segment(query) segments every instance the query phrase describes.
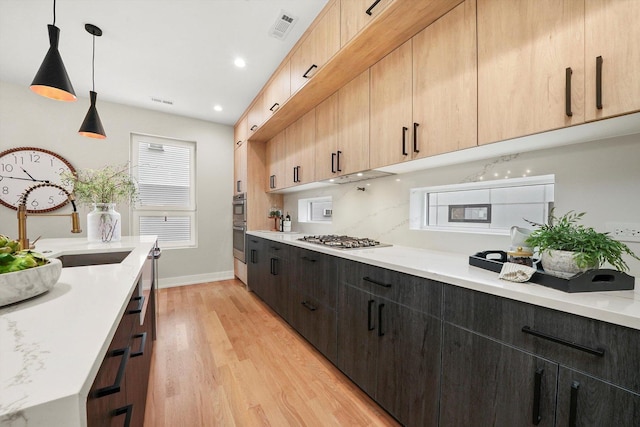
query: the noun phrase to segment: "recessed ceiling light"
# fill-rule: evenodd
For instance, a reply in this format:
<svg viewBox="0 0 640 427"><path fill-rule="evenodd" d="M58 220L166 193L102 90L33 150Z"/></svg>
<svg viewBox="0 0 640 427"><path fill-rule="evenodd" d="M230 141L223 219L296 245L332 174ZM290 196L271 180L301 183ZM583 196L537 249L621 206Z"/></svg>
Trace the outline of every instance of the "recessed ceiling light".
<svg viewBox="0 0 640 427"><path fill-rule="evenodd" d="M234 60L234 64L239 68L244 68L246 64L245 60L239 57Z"/></svg>
<svg viewBox="0 0 640 427"><path fill-rule="evenodd" d="M212 108L216 111L219 112L223 110L222 106L218 105L216 105Z"/></svg>

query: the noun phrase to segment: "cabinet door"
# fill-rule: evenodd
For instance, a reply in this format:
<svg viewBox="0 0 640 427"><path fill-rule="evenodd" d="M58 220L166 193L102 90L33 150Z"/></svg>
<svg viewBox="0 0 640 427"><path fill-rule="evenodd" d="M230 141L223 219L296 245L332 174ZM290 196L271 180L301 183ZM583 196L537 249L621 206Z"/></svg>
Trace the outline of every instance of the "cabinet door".
<svg viewBox="0 0 640 427"><path fill-rule="evenodd" d="M585 42L586 92L586 120L599 119L640 110L640 38L640 2L629 0L625 1L613 0L586 0ZM598 57L602 58L600 74L598 71Z"/></svg>
<svg viewBox="0 0 640 427"><path fill-rule="evenodd" d="M280 189L285 187L285 179L284 175L285 171L285 132L282 131L270 140L267 144L267 154L268 176L267 189L268 191Z"/></svg>
<svg viewBox="0 0 640 427"><path fill-rule="evenodd" d="M478 71L478 137L479 145L582 123L584 118L584 0L477 0ZM567 69L571 69L570 82L570 97L566 96L568 86Z"/></svg>
<svg viewBox="0 0 640 427"><path fill-rule="evenodd" d="M347 174L369 169L369 70L367 70L338 90L338 148L336 166L339 174Z"/></svg>
<svg viewBox="0 0 640 427"><path fill-rule="evenodd" d="M263 239L252 236L248 236L247 241L247 280L249 289L262 298L264 298L264 294L270 273L269 264L269 259L266 252L266 247Z"/></svg>
<svg viewBox="0 0 640 427"><path fill-rule="evenodd" d="M443 330L442 375L441 383L440 426L523 426L535 424L539 426L554 426L557 373L557 364L521 351L449 324L445 323Z"/></svg>
<svg viewBox="0 0 640 427"><path fill-rule="evenodd" d="M338 349L337 366L343 372L370 396L375 397L377 374L377 343L378 339L376 327L377 323L375 316L377 307L374 298L368 293L340 282L339 287L337 316L338 320L337 334L338 338Z"/></svg>
<svg viewBox="0 0 640 427"><path fill-rule="evenodd" d="M265 118L263 100L263 94L260 94L256 99L254 103L250 108L247 114L248 136L249 137L257 130L264 120Z"/></svg>
<svg viewBox="0 0 640 427"><path fill-rule="evenodd" d="M337 175L337 163L338 131L338 93L336 92L316 107L316 131L315 154L315 166L316 180L322 180L331 178Z"/></svg>
<svg viewBox="0 0 640 427"><path fill-rule="evenodd" d="M234 152L234 194L242 193L247 191L247 152L248 140L237 146Z"/></svg>
<svg viewBox="0 0 640 427"><path fill-rule="evenodd" d="M398 163L412 158L411 134L412 118L412 41L409 40L377 63L371 67L371 121L370 164L371 168L375 168Z"/></svg>
<svg viewBox="0 0 640 427"><path fill-rule="evenodd" d="M247 140L247 130L248 132L247 123L247 115L244 115L238 122L234 128L234 136L235 148L237 148L243 143Z"/></svg>
<svg viewBox="0 0 640 427"><path fill-rule="evenodd" d="M437 426L440 376L441 322L435 318L384 299L377 299L378 355L376 400L405 426Z"/></svg>
<svg viewBox="0 0 640 427"><path fill-rule="evenodd" d="M291 92L290 81L290 62L286 61L276 72L273 79L270 82L264 89L264 106L263 110L266 116L265 119L267 119L279 109L290 96Z"/></svg>
<svg viewBox="0 0 640 427"><path fill-rule="evenodd" d="M312 110L290 125L286 130L286 137L285 186L288 187L315 181L315 163L314 154L315 150L314 146L315 142L315 110Z"/></svg>
<svg viewBox="0 0 640 427"><path fill-rule="evenodd" d="M339 2L334 2L315 26L307 37L291 56L291 93L293 94L307 82L340 48L340 13Z"/></svg>
<svg viewBox="0 0 640 427"><path fill-rule="evenodd" d="M374 18L380 14L393 0L343 0L341 3L341 47L346 44L362 29Z"/></svg>
<svg viewBox="0 0 640 427"><path fill-rule="evenodd" d="M476 1L467 0L428 27L413 38L413 123L403 126L412 126L410 132L412 139L410 146L413 152L413 158L420 158L477 146L477 82L476 49Z"/></svg>
<svg viewBox="0 0 640 427"><path fill-rule="evenodd" d="M591 376L577 372L561 366L559 376L558 387L557 412L558 426L601 426L636 427L640 419L640 395L599 380Z"/></svg>

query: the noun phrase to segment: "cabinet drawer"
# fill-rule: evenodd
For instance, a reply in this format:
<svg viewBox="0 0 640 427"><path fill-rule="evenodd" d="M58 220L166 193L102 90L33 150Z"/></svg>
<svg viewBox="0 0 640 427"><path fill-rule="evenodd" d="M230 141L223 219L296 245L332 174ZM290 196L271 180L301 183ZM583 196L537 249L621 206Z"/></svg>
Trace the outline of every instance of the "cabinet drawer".
<svg viewBox="0 0 640 427"><path fill-rule="evenodd" d="M267 252L271 257L275 257L283 259L289 259L290 245L282 243L269 240L266 240L264 244L265 244Z"/></svg>
<svg viewBox="0 0 640 427"><path fill-rule="evenodd" d="M370 292L374 295L385 298L397 303L440 318L441 316L442 283L378 267L347 260L339 260L339 282Z"/></svg>
<svg viewBox="0 0 640 427"><path fill-rule="evenodd" d="M636 392L640 392L640 331L625 327L487 294L458 287L446 285L444 289L444 321L448 322L523 349L564 365L614 383Z"/></svg>
<svg viewBox="0 0 640 427"><path fill-rule="evenodd" d="M303 295L314 299L331 309L335 311L337 296L337 287L336 258L320 253L311 250L292 248L291 258L290 261L295 264L296 275L292 286L296 287Z"/></svg>

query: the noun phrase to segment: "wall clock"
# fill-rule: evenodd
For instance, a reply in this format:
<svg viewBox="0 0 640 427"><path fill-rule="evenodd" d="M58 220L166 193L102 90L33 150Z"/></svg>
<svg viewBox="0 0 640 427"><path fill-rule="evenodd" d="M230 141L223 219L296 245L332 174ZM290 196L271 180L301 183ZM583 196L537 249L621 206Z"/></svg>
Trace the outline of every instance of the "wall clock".
<svg viewBox="0 0 640 427"><path fill-rule="evenodd" d="M0 204L13 209L17 209L21 197L24 192L34 185L48 182L60 185L70 191L74 190L72 185L64 185L60 175L63 172L75 173L75 169L65 158L51 151L33 147L19 147L0 152ZM67 193L56 188L44 186L31 192L27 201L27 213L39 213L52 211L60 208L68 203Z"/></svg>

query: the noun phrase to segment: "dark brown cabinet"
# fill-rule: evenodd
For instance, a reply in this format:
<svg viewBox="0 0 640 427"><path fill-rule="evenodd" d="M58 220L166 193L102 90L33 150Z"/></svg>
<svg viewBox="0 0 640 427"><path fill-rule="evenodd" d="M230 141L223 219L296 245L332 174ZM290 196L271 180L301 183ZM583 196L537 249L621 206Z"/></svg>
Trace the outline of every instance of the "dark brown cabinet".
<svg viewBox="0 0 640 427"><path fill-rule="evenodd" d="M640 416L640 331L574 315L453 286L445 286L444 301L443 373L440 424L446 426L469 425L469 421L478 425L527 425L590 426L615 425L619 427L637 426ZM540 417L538 424L531 421Z"/></svg>
<svg viewBox="0 0 640 427"><path fill-rule="evenodd" d="M154 256L157 252L153 250L145 263L133 295L124 312L87 397L87 425L91 427L132 426L143 426L144 418L152 352L155 335L155 314L156 266Z"/></svg>
<svg viewBox="0 0 640 427"><path fill-rule="evenodd" d="M440 375L441 325L440 315L442 284L413 276L355 262L339 260L338 325L338 367L384 408L405 425L428 426L437 424Z"/></svg>
<svg viewBox="0 0 640 427"><path fill-rule="evenodd" d="M248 284L249 288L268 304L272 309L282 317L287 319L288 295L288 276L289 272L288 259L289 245L264 239L258 238L254 236L248 236Z"/></svg>

